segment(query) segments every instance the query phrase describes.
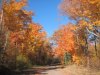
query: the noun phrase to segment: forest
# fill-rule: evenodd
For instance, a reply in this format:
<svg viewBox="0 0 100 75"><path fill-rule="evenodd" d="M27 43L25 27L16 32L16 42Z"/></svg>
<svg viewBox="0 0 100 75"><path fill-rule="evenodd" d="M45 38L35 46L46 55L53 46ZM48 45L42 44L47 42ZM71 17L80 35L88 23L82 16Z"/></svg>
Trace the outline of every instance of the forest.
<svg viewBox="0 0 100 75"><path fill-rule="evenodd" d="M0 75L9 75L7 74L1 74L2 72L3 71L7 69L8 70L16 70L20 71L24 69L27 69L36 66L45 66L50 65L48 66L56 65L60 65L64 66L71 65L76 64L74 65L82 66L100 71L100 0L62 0L62 2L58 5L61 12L64 16L68 16L71 20L74 20L74 23L69 23L65 25L63 25L56 30L55 31L52 36L48 37L47 34L48 33L44 30L43 26L38 23L35 23L33 19L32 21L32 17L36 16L35 13L24 8L28 5L27 4L28 0L0 0ZM100 75L100 73L98 74L93 74L96 75ZM71 74L69 75L73 75L75 74Z"/></svg>

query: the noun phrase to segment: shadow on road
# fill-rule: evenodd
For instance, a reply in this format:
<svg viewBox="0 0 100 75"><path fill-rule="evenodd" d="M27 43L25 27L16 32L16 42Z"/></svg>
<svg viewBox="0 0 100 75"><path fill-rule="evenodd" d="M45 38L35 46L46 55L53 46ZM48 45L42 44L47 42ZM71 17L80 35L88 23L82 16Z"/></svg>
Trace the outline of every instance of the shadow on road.
<svg viewBox="0 0 100 75"><path fill-rule="evenodd" d="M64 68L64 66L46 66L44 67L34 67L30 69L23 70L19 72L16 72L16 75L46 75L47 74L46 71L50 70L54 70L60 68Z"/></svg>

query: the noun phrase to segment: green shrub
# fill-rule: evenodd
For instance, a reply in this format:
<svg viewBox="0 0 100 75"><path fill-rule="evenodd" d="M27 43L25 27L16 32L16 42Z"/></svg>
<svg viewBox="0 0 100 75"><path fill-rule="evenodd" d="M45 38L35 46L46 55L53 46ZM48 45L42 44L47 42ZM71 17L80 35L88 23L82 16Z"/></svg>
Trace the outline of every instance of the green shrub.
<svg viewBox="0 0 100 75"><path fill-rule="evenodd" d="M16 64L18 69L22 69L31 67L31 63L28 58L27 56L21 54L19 55L18 55L16 60L17 64Z"/></svg>

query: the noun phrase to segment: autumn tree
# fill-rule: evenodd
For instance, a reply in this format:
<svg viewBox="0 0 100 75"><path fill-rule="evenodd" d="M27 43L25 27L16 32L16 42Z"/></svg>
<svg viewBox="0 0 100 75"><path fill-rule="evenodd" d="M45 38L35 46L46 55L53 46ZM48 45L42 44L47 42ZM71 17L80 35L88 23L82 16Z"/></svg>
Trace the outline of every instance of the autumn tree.
<svg viewBox="0 0 100 75"><path fill-rule="evenodd" d="M20 31L21 32L31 23L32 19L31 20L32 13L23 9L24 5L25 7L27 3L26 0L21 1L11 0L7 1L9 0L2 0L2 2L0 14L0 54L1 52L0 56L1 54L0 58L0 62L1 66L3 64L7 64L8 60L11 62L15 61L14 60L13 61L11 57L15 57L13 59L17 60L16 59L15 56L17 55L15 54L18 49L17 50L18 46L18 43L16 42L15 41L13 45L12 42L13 41L17 40L16 41L20 38L19 37L21 38L22 35L21 35ZM13 38L10 38L10 37L12 34L13 32ZM20 34L17 38L15 35L17 35ZM11 51L11 54L8 53ZM12 39L12 41L9 40ZM12 61L10 61L11 58Z"/></svg>
<svg viewBox="0 0 100 75"><path fill-rule="evenodd" d="M1 13L0 16L1 14L0 27L0 32L2 36L0 37L4 36L6 37L3 37L4 41L3 48L5 51L8 41L8 39L10 32L16 32L20 31L26 26L30 23L31 23L31 19L32 13L25 10L22 8L26 5L26 1L25 0L21 1L18 1L18 2L15 0L8 0L10 1L3 0L2 3Z"/></svg>
<svg viewBox="0 0 100 75"><path fill-rule="evenodd" d="M14 62L16 66L16 60L18 55L21 54L26 56L30 51L34 50L34 46L36 48L38 48L39 45L41 45L42 38L45 36L45 32L41 30L43 29L42 28L41 26L37 24L32 22L32 17L33 13L24 9L24 6L26 6L27 2L26 0L19 1L13 0L8 0L10 1L3 0L2 2L2 6L0 14L0 51L2 51L0 55L0 62L1 66L3 63L4 65L13 62L14 65ZM33 45L36 44L37 46ZM9 60L10 62L7 61Z"/></svg>
<svg viewBox="0 0 100 75"><path fill-rule="evenodd" d="M17 0L3 0L2 2L2 6L0 14L1 19L0 20L0 49L2 52L2 53L0 52L2 55L0 57L0 62L1 66L2 64L6 65L5 64L10 68L14 67L14 70L17 66L19 68L27 66L31 64L41 64L39 65L47 64L50 59L51 61L52 55L51 50L51 46L49 42L50 41L47 41L46 33L42 26L37 23L33 22L32 19L33 13L30 11L25 10L25 8L24 8L27 4L27 0L21 0L23 1ZM12 67L9 65L12 64Z"/></svg>
<svg viewBox="0 0 100 75"><path fill-rule="evenodd" d="M61 9L63 14L67 15L70 18L76 21L76 23L77 29L75 29L75 33L77 38L78 43L77 41L77 46L79 47L80 53L77 53L79 54L81 53L86 55L87 56L88 56L90 52L89 53L89 49L90 41L92 40L93 43L94 41L95 47L94 45L95 49L95 53L97 57L98 53L97 55L98 50L96 44L100 42L96 40L99 40L100 38L99 39L100 30L99 32L100 26L100 1L98 0L63 0L60 6ZM91 37L91 39L90 38L88 37Z"/></svg>
<svg viewBox="0 0 100 75"><path fill-rule="evenodd" d="M65 53L71 53L73 56L75 53L75 44L74 35L73 31L74 27L72 24L70 24L62 26L59 30L55 31L55 32L53 36L54 40L56 43L55 50L55 54L61 57L62 63L64 59L63 60Z"/></svg>

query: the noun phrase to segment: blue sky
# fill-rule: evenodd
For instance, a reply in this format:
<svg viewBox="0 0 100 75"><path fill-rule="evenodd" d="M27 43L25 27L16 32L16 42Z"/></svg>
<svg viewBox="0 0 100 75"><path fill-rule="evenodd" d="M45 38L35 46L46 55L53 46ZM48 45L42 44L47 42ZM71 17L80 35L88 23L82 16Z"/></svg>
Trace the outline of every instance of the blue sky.
<svg viewBox="0 0 100 75"><path fill-rule="evenodd" d="M43 26L44 30L46 30L48 36L51 36L55 30L57 30L59 27L60 26L68 23L69 22L71 21L67 18L69 17L62 16L58 7L61 2L61 0L28 0L28 9L33 11L35 14L36 15L32 17L34 22L37 23L38 23Z"/></svg>

